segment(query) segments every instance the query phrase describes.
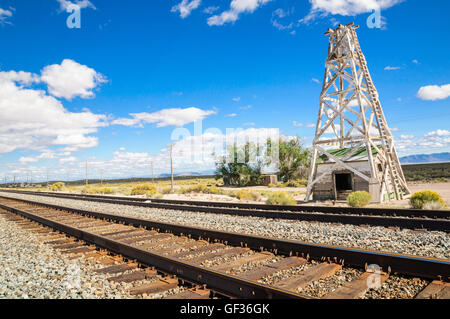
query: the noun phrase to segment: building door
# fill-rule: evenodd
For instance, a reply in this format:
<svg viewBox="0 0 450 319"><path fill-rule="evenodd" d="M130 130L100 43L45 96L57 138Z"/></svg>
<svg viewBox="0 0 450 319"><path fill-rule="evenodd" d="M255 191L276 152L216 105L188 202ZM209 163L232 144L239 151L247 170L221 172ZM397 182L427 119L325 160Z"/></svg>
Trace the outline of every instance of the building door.
<svg viewBox="0 0 450 319"><path fill-rule="evenodd" d="M339 174L335 174L336 196L338 200L345 200L349 194L353 191L353 185L352 174L348 173L341 173Z"/></svg>

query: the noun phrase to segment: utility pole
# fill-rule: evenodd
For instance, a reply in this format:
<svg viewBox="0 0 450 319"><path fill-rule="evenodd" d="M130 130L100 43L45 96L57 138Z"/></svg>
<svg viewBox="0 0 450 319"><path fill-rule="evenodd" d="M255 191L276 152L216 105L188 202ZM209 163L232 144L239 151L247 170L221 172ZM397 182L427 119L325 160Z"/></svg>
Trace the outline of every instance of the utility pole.
<svg viewBox="0 0 450 319"><path fill-rule="evenodd" d="M47 182L47 187L49 184L49 170L50 169L46 168L46 172Z"/></svg>
<svg viewBox="0 0 450 319"><path fill-rule="evenodd" d="M85 172L86 186L88 186L88 162L86 159L85 164Z"/></svg>
<svg viewBox="0 0 450 319"><path fill-rule="evenodd" d="M152 183L154 183L154 164L152 160L151 164L152 176Z"/></svg>
<svg viewBox="0 0 450 319"><path fill-rule="evenodd" d="M100 184L103 185L103 168L100 168Z"/></svg>
<svg viewBox="0 0 450 319"><path fill-rule="evenodd" d="M170 155L171 171L171 189L172 193L174 191L174 187L173 172L173 144L170 144Z"/></svg>

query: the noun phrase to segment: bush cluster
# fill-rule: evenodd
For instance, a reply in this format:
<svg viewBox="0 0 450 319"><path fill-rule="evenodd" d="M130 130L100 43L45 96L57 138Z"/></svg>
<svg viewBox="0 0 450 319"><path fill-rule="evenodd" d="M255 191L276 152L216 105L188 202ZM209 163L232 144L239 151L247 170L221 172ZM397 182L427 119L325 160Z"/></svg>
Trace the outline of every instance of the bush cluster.
<svg viewBox="0 0 450 319"><path fill-rule="evenodd" d="M241 200L248 200L259 201L261 197L260 193L248 190L242 189L237 192L236 197Z"/></svg>
<svg viewBox="0 0 450 319"><path fill-rule="evenodd" d="M157 190L156 186L153 185L148 183L144 183L146 184L142 184L134 186L131 191L131 195L145 195L148 197L150 197L155 195L158 193Z"/></svg>
<svg viewBox="0 0 450 319"><path fill-rule="evenodd" d="M268 193L268 197L266 201L266 204L271 205L291 205L296 206L297 204L296 200L290 194L283 192L273 192L269 194Z"/></svg>
<svg viewBox="0 0 450 319"><path fill-rule="evenodd" d="M215 186L209 186L202 184L198 184L196 185L192 185L187 187L183 187L179 189L178 193L182 194L195 193L199 193L212 194L219 195L224 194L222 190Z"/></svg>
<svg viewBox="0 0 450 319"><path fill-rule="evenodd" d="M65 184L62 182L57 182L55 183L50 186L50 190L53 191L62 191L64 188Z"/></svg>
<svg viewBox="0 0 450 319"><path fill-rule="evenodd" d="M347 198L347 202L349 206L354 207L364 207L368 205L371 201L373 196L369 193L364 191L358 191L350 194Z"/></svg>
<svg viewBox="0 0 450 319"><path fill-rule="evenodd" d="M433 209L436 207L440 207L436 209L439 209L444 208L446 205L445 201L443 200L439 194L433 191L422 191L414 193L411 198L410 201L411 206L416 209Z"/></svg>

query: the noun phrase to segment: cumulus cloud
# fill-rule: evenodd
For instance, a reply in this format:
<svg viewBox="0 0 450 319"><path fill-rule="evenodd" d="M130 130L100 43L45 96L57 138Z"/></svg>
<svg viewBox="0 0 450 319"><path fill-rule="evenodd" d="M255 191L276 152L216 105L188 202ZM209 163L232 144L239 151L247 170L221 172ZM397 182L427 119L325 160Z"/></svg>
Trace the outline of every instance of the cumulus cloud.
<svg viewBox="0 0 450 319"><path fill-rule="evenodd" d="M227 23L233 23L238 20L240 15L243 13L252 13L260 7L273 0L232 0L230 4L230 9L222 12L220 15L215 15L209 18L208 18L207 22L209 26L221 26Z"/></svg>
<svg viewBox="0 0 450 319"><path fill-rule="evenodd" d="M442 137L446 136L450 136L450 131L446 130L444 130L438 129L438 130L427 133L425 136L429 137L436 136Z"/></svg>
<svg viewBox="0 0 450 319"><path fill-rule="evenodd" d="M229 129L225 132L215 129L209 129L198 135L183 135L173 139L173 161L175 173L214 170L216 157L225 154L226 146L234 144L242 145L248 141L260 144L264 144L269 137L275 140L280 136L279 129L259 128L251 128L245 129ZM111 159L105 160L92 159L88 161L89 178L98 178L103 168L103 178L118 178L138 176L151 176L153 162L155 175L170 172L170 156L169 147L161 149L158 154L151 154L144 152L128 152L122 148L112 154ZM59 165L50 170L50 178L67 179L83 179L85 172L85 162L77 159L73 156L60 156ZM9 168L11 172L28 170L33 172L33 178L37 179L46 180L46 172L44 168L26 166L33 162L17 163Z"/></svg>
<svg viewBox="0 0 450 319"><path fill-rule="evenodd" d="M98 128L106 125L106 116L94 114L88 110L78 113L73 113L64 108L61 102L54 97L49 95L43 90L33 88L32 85L40 81L39 75L21 71L11 71L7 72L0 72L0 153L7 153L19 149L27 149L41 151L51 146L65 147L74 151L98 145L98 138L88 135L97 132Z"/></svg>
<svg viewBox="0 0 450 319"><path fill-rule="evenodd" d="M308 0L311 4L310 13L298 22L303 23L309 23L320 16L336 15L349 16L355 16L359 14L368 13L378 9L386 9L404 1L405 0Z"/></svg>
<svg viewBox="0 0 450 319"><path fill-rule="evenodd" d="M96 7L88 0L82 0L71 2L73 1L63 0L57 0L60 5L60 10L62 11L66 11L66 10L71 8L74 5L76 5L82 9L84 8L88 8L88 7L93 9L96 10Z"/></svg>
<svg viewBox="0 0 450 319"><path fill-rule="evenodd" d="M13 16L11 10L8 10L0 8L0 24L5 23L10 23L5 20Z"/></svg>
<svg viewBox="0 0 450 319"><path fill-rule="evenodd" d="M437 86L439 85L433 85L425 86L420 88L417 94L417 97L423 100L431 100L433 101L438 100L442 100L448 98L450 95L450 84L446 84L448 85Z"/></svg>
<svg viewBox="0 0 450 319"><path fill-rule="evenodd" d="M175 126L180 127L198 120L202 120L209 115L216 114L216 111L212 110L203 110L194 107L186 108L185 109L177 108L164 109L156 112L150 113L145 112L141 113L131 113L132 118L120 118L113 121L112 124L117 125L132 126L143 127L144 124L151 123L156 123L156 127Z"/></svg>
<svg viewBox="0 0 450 319"><path fill-rule="evenodd" d="M183 1L176 5L171 8L171 12L178 12L180 13L180 17L183 19L190 15L191 12L199 7L201 3L201 0L191 0L193 1L185 0L181 0Z"/></svg>
<svg viewBox="0 0 450 319"><path fill-rule="evenodd" d="M47 84L48 86L49 93L57 97L61 97L71 101L74 97L91 98L95 96L92 90L99 86L102 83L106 82L106 78L101 74L97 72L93 69L69 59L64 59L61 64L57 64L46 66L41 73L41 80Z"/></svg>

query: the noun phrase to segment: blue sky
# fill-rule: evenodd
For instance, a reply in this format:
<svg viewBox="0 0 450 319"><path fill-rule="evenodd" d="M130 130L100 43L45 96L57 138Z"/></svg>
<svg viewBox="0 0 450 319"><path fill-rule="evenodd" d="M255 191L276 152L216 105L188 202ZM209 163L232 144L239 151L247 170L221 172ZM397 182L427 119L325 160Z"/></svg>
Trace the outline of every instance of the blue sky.
<svg viewBox="0 0 450 319"><path fill-rule="evenodd" d="M215 0L119 1L94 0L72 1L80 6L81 28L68 28L66 21L71 14L65 10L72 2L64 0L0 0L0 36L2 43L0 64L0 178L24 180L27 174L35 180L44 180L48 168L50 179L80 178L84 176L84 162L89 161L89 177L98 177L101 167L105 177L148 176L153 160L156 174L168 172L167 146L175 129L194 134L194 121L202 119L203 134L207 128L216 135L224 134L227 128L239 128L254 134L265 128L278 128L283 135L302 137L306 146L312 142L317 114L328 41L324 33L328 28L354 21L359 26L358 36L389 124L395 136L399 155L450 151L449 111L450 80L449 1L367 1ZM180 153L189 141L198 141L198 137L179 141L175 172L208 170L213 168L211 160L193 160ZM382 23L380 28L368 28L367 21L377 3L381 4Z"/></svg>

